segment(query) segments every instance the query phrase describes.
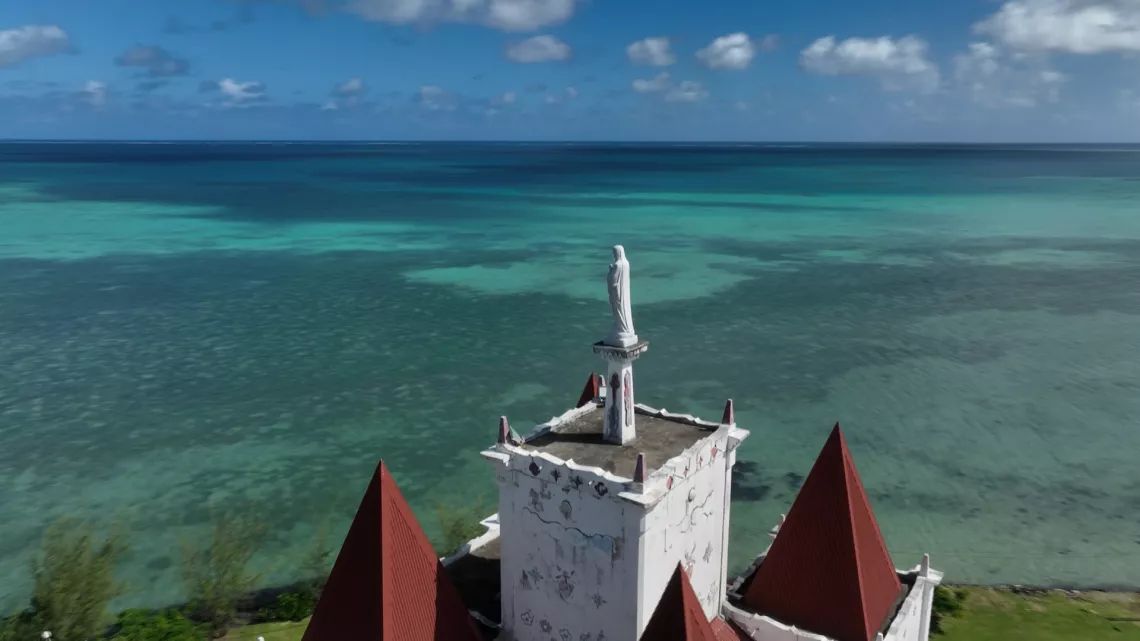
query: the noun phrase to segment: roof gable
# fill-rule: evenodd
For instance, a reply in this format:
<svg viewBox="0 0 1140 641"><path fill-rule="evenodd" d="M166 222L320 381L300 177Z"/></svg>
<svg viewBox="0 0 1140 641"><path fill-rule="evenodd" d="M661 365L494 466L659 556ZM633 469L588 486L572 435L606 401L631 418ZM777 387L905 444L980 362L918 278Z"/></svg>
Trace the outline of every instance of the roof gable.
<svg viewBox="0 0 1140 641"><path fill-rule="evenodd" d="M480 639L469 613L401 492L381 460L358 509L302 641L397 641L476 641Z"/></svg>
<svg viewBox="0 0 1140 641"><path fill-rule="evenodd" d="M798 627L842 641L871 641L884 626L900 595L901 586L840 427L837 423L809 474L767 554L755 572L745 592L743 603L757 612Z"/></svg>
<svg viewBox="0 0 1140 641"><path fill-rule="evenodd" d="M717 635L707 619L682 566L678 564L677 568L665 589L654 612L643 631L640 641L717 641Z"/></svg>

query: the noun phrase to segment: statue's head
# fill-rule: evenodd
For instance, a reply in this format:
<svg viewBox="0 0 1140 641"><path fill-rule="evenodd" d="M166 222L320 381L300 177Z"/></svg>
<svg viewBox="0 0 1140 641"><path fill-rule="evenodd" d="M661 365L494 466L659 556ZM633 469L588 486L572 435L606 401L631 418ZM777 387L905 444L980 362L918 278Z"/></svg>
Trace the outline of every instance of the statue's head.
<svg viewBox="0 0 1140 641"><path fill-rule="evenodd" d="M614 245L613 248L613 255L615 261L619 261L625 259L624 249L622 245Z"/></svg>

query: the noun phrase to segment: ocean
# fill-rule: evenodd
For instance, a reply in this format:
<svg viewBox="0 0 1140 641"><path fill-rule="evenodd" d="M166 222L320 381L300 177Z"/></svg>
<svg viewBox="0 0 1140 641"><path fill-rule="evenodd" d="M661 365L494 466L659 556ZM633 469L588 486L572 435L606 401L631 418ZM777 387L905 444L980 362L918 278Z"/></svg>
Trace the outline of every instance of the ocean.
<svg viewBox="0 0 1140 641"><path fill-rule="evenodd" d="M495 503L492 471L477 453L494 440L500 414L520 432L572 406L590 372L603 367L589 347L610 328L604 281L612 244L624 244L631 264L634 321L652 349L637 362L638 402L717 420L726 398L735 398L738 423L753 434L738 453L730 555L739 569L762 550L835 421L841 422L897 567L911 567L926 551L951 582L1140 587L1140 146L996 146L160 143L0 143L0 612L16 609L29 595L30 565L46 523L70 515L127 532L122 605L153 605L180 600L182 549L204 540L216 515L239 509L268 524L255 564L266 585L290 580L322 530L338 546L377 460L383 457L431 536L439 537L436 509Z"/></svg>

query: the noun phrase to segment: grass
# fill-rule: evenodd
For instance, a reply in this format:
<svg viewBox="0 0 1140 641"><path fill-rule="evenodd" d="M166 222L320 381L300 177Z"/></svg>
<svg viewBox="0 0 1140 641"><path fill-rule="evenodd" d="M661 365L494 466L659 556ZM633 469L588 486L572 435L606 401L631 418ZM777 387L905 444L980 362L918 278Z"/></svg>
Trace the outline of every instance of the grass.
<svg viewBox="0 0 1140 641"><path fill-rule="evenodd" d="M1140 594L1126 593L1085 592L1071 596L1060 590L1020 593L1005 589L971 587L962 589L966 596L960 612L945 619L943 623L944 634L932 638L938 641L1007 641L1021 639L1039 641L1140 641Z"/></svg>
<svg viewBox="0 0 1140 641"><path fill-rule="evenodd" d="M300 641L310 620L306 619L299 622L276 622L260 623L232 628L221 641L256 641L259 636L265 637L265 641Z"/></svg>

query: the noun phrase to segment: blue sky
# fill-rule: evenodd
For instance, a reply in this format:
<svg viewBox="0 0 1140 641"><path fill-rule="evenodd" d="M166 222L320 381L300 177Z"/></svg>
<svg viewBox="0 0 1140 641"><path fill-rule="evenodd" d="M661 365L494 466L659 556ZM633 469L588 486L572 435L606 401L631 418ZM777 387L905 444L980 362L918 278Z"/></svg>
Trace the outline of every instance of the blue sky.
<svg viewBox="0 0 1140 641"><path fill-rule="evenodd" d="M281 139L831 140L965 141L1137 141L1140 122L1140 2L1136 0L838 0L685 2L670 0L11 0L0 3L0 138Z"/></svg>

